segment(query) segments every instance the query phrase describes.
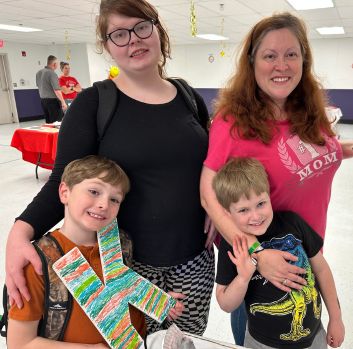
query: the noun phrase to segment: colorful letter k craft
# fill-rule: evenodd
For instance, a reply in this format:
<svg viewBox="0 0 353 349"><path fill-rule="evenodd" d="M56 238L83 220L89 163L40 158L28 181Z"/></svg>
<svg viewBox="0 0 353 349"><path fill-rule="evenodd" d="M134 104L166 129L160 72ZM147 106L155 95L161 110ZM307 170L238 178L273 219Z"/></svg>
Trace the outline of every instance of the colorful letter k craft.
<svg viewBox="0 0 353 349"><path fill-rule="evenodd" d="M170 309L176 304L176 300L125 265L123 263L122 253L117 224L116 220L109 225L99 231L97 236L100 250L104 279L104 285L77 247L73 249L55 263L53 268L76 300L103 336L112 349L127 348L131 349L138 348L143 344L143 340L131 323L128 304L131 304L161 323L166 317Z"/></svg>

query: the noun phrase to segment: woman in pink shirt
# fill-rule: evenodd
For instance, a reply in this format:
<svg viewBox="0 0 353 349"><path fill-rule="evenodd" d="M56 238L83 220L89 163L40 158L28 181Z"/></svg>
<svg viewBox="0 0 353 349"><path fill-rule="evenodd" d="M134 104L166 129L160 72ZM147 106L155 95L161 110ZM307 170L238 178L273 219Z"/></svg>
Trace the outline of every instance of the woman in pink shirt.
<svg viewBox="0 0 353 349"><path fill-rule="evenodd" d="M328 207L333 177L343 158L353 156L352 142L339 143L325 114L326 99L322 89L312 72L313 58L307 37L304 23L290 13L282 13L262 20L254 26L246 38L242 47L236 72L229 80L228 85L220 93L217 100L215 117L211 126L208 153L201 176L201 196L202 204L220 233L231 243L235 234L241 234L236 228L217 201L212 186L212 181L218 170L230 159L238 156L255 158L262 162L268 173L273 209L294 211L304 218L318 234L324 237ZM290 291L290 287L299 289L304 280L298 275L303 272L286 261L295 260L291 254L274 250L265 250L257 254L259 271L265 278L284 291ZM238 344L242 345L243 330L237 329L235 336ZM256 241L248 238L249 248ZM213 237L209 236L211 242Z"/></svg>

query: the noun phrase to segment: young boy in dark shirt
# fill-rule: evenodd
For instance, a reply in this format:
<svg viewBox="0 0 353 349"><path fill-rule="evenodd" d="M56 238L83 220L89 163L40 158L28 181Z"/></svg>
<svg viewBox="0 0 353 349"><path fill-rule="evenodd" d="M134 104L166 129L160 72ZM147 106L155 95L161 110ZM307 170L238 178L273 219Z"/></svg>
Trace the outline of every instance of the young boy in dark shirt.
<svg viewBox="0 0 353 349"><path fill-rule="evenodd" d="M273 212L269 195L269 185L265 169L258 160L247 158L238 158L232 160L223 167L214 178L213 185L217 198L238 228L244 233L256 236L259 240L248 250L246 238L235 238L231 247L223 238L219 250L216 282L217 284L216 294L218 302L223 310L230 312L234 310L245 300L248 317L248 326L245 338L245 345L254 349L278 348L282 349L319 348L327 348L327 344L333 347L340 347L344 338L344 327L333 277L330 269L320 250L324 244L322 238L294 212ZM264 248L271 248L290 252L299 258L295 265L306 269L305 279L308 283L300 291L296 290L286 293L275 287L260 275L256 269L256 255ZM321 322L321 293L329 313L329 321L326 335Z"/></svg>

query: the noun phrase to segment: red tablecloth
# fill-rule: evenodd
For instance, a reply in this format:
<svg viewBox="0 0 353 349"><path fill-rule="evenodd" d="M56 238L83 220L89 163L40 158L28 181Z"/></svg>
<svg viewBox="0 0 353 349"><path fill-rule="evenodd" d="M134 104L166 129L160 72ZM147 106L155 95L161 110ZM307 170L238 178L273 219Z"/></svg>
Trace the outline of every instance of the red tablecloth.
<svg viewBox="0 0 353 349"><path fill-rule="evenodd" d="M47 169L52 169L55 160L58 136L58 129L52 128L40 128L36 129L17 129L14 133L11 142L11 146L21 151L23 160L27 161Z"/></svg>

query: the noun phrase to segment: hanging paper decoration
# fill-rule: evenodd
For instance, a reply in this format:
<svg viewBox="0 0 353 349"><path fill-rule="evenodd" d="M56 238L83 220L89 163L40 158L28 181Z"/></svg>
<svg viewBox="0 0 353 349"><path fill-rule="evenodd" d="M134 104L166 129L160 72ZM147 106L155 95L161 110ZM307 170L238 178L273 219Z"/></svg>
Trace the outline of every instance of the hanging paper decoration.
<svg viewBox="0 0 353 349"><path fill-rule="evenodd" d="M221 43L221 49L220 53L219 53L222 58L225 56L225 43L223 40ZM221 28L220 35L224 36L224 17L222 17L221 22ZM223 6L220 7L221 11L222 10L224 9L224 5L225 4L220 4L223 5Z"/></svg>
<svg viewBox="0 0 353 349"><path fill-rule="evenodd" d="M66 61L68 61L68 63L71 59L71 49L69 39L68 31L66 29L65 32L65 40L66 56Z"/></svg>
<svg viewBox="0 0 353 349"><path fill-rule="evenodd" d="M191 34L194 38L197 34L197 27L196 16L195 5L193 0L191 0L190 7L190 22Z"/></svg>

